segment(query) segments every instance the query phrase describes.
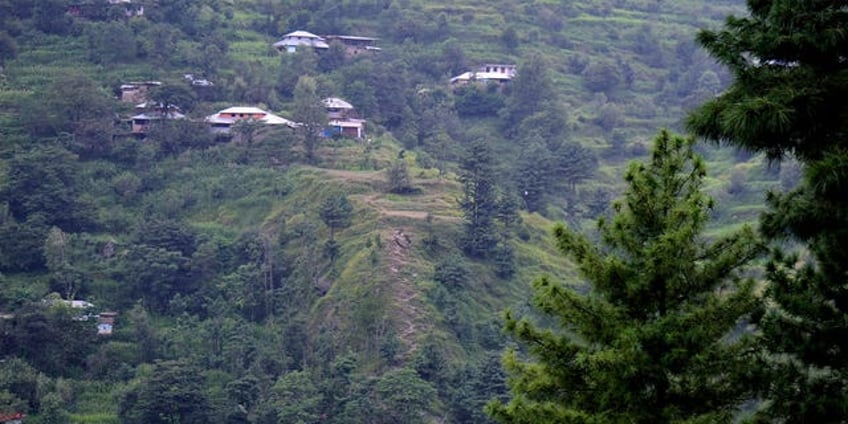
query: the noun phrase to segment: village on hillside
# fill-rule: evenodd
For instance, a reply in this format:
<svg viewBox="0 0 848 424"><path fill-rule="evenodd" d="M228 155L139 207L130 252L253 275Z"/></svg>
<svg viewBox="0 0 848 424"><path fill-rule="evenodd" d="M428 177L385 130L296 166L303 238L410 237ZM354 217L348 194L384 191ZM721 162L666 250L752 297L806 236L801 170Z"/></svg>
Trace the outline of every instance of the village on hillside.
<svg viewBox="0 0 848 424"><path fill-rule="evenodd" d="M218 134L228 134L234 124L240 121L253 121L263 125L280 126L296 129L303 124L251 105L233 105L201 119L188 118L177 105L166 105L150 101L150 92L164 83L158 81L129 81L120 86L120 101L135 104L136 114L126 119L132 135L143 138L153 124L165 120L195 120L207 124L211 132ZM280 53L289 54L305 49L311 49L320 54L328 50L333 42L342 46L348 58L380 52L381 48L376 46L377 38L354 35L327 35L321 36L302 30L298 30L286 34L271 46ZM326 127L319 133L325 137L343 137L355 139L365 139L367 121L359 117L353 105L342 98L331 97L321 100L327 112ZM455 89L467 85L493 85L502 90L516 75L517 66L513 64L502 64L484 63L475 69L450 78L449 85ZM200 89L215 86L212 81L185 74L185 78L193 88Z"/></svg>

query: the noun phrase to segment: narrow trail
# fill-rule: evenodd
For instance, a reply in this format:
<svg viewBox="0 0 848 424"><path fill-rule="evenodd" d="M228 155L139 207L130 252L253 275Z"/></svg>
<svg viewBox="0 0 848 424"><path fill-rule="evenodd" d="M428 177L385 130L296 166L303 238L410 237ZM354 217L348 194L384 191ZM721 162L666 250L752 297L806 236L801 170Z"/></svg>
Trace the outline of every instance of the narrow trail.
<svg viewBox="0 0 848 424"><path fill-rule="evenodd" d="M409 357L418 350L418 336L425 328L423 317L424 313L421 309L419 299L421 292L416 286L413 279L415 275L410 273L408 267L409 257L409 250L412 246L412 237L403 229L398 228L392 231L391 238L387 247L390 273L390 288L393 308L398 319L397 336L405 346L404 357Z"/></svg>
<svg viewBox="0 0 848 424"><path fill-rule="evenodd" d="M416 185L423 190L417 195L397 198L383 192L381 188L384 183L384 173L379 171L356 171L319 168L309 168L323 173L329 177L346 181L366 184L372 191L362 194L355 194L350 197L364 207L377 212L380 238L387 241L382 254L388 265L387 287L389 295L390 309L396 328L396 335L403 346L401 357L411 358L419 348L419 336L427 332L432 323L428 321L423 304L423 294L416 284L417 275L410 263L411 249L414 249L414 231L417 224L405 220L425 221L429 214L433 220L456 222L461 218L451 215L455 207L452 200L444 195L443 187L445 183L437 181L418 181Z"/></svg>

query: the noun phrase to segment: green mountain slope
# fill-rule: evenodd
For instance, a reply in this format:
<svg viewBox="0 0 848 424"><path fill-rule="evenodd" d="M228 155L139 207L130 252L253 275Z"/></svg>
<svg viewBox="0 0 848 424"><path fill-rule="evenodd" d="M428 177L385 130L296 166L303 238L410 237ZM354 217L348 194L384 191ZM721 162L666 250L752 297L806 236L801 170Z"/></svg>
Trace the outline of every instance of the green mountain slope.
<svg viewBox="0 0 848 424"><path fill-rule="evenodd" d="M21 410L40 420L63 422L258 422L484 422L483 403L506 392L497 357L509 342L500 331L500 315L508 307L526 313L530 283L542 273L577 284L571 265L556 253L548 233L555 220L588 229L619 191L620 172L628 159L645 154L646 140L660 127L676 127L686 110L724 87L728 75L693 46L695 31L741 9L741 1L521 1L199 1L143 2L145 15L127 17L124 8L92 0L93 16L68 16L68 1L0 1L0 41L13 40L0 50L0 195L4 204L0 256L0 375L15 375L20 384L0 383L0 410ZM297 86L304 74L314 79L318 97L344 97L368 120L365 139L324 138L310 162L301 129L239 128L230 136L212 136L202 118L232 105L257 106L294 120L299 116ZM494 224L500 253L478 258L464 252L462 155L478 139L493 150L495 195L502 210L511 198L521 210L519 224ZM706 148L712 178L707 184L721 206L714 234L757 216L761 190L798 179L792 168L766 170L760 157ZM280 55L270 45L291 30L378 37L379 54L350 58L307 52ZM155 124L144 139L126 136L134 104L115 101L126 81L163 81L150 95L165 104L175 101L190 119ZM453 90L449 79L485 63L518 64L519 73L509 86ZM75 309L42 300L52 293L61 300L84 299L96 305L93 312L118 311L113 335L97 337L94 320L82 321ZM331 229L321 216L326 203L342 196L353 206L349 222ZM387 171L401 162L407 166L411 189L393 194ZM214 87L190 86L184 73L212 80Z"/></svg>

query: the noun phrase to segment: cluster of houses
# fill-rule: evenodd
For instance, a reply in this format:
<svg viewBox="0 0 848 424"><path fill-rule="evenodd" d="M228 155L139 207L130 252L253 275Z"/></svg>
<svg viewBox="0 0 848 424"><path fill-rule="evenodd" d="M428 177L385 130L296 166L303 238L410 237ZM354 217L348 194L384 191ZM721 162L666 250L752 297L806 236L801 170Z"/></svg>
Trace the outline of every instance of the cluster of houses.
<svg viewBox="0 0 848 424"><path fill-rule="evenodd" d="M47 297L43 302L48 306L61 306L69 308L74 312L72 319L76 321L88 321L94 319L97 321L97 335L109 336L112 335L118 312L110 311L104 311L96 314L92 311L96 305L84 300L67 300ZM4 423L0 420L0 424Z"/></svg>
<svg viewBox="0 0 848 424"><path fill-rule="evenodd" d="M135 103L138 113L130 118L131 133L139 137L145 137L151 123L167 119L186 119L185 115L174 105L151 105L147 103L148 92L153 88L162 85L159 81L135 81L120 85L121 93L120 97L122 101ZM377 38L351 35L328 35L320 36L306 31L298 30L285 35L272 46L281 53L294 53L303 49L312 49L319 52L329 49L331 43L338 43L344 47L347 55L351 57L366 53L379 52L380 48L375 46ZM203 120L213 133L228 133L233 125L240 120L251 120L267 125L276 125L297 128L301 124L256 107L248 106L233 106L208 116ZM357 118L353 105L342 99L333 97L322 100L327 112L327 125L322 133L327 137L341 136L361 139L365 137L365 120ZM496 85L502 87L508 84L516 75L516 64L506 64L488 63L480 66L475 70L465 72L450 79L451 86L455 88L467 85ZM188 74L184 76L193 86L202 87L214 86L212 82ZM110 2L124 3L130 0L110 0Z"/></svg>
<svg viewBox="0 0 848 424"><path fill-rule="evenodd" d="M150 87L158 87L162 83L155 81L143 81L141 82L131 82L121 85L121 101L135 103L137 113L129 118L131 133L139 137L144 137L148 131L151 124L163 120L181 120L187 118L175 105L149 104L147 97ZM214 134L229 133L234 124L242 120L252 120L266 125L277 126L285 126L292 129L298 128L300 124L259 108L250 106L234 106L219 111L202 119ZM340 136L360 139L365 137L365 120L357 117L353 105L342 99L333 97L321 100L327 112L327 125L322 133L327 137ZM200 80L210 84L207 80Z"/></svg>
<svg viewBox="0 0 848 424"><path fill-rule="evenodd" d="M300 50L309 48L319 53L328 50L331 42L338 42L345 47L347 56L353 57L363 53L379 52L380 48L376 46L376 38L360 36L344 35L328 35L320 36L303 30L299 30L284 35L281 39L272 45L278 52L294 53ZM455 87L470 84L479 84L483 85L490 84L505 85L516 76L516 64L483 64L477 70L465 72L450 79L451 85Z"/></svg>
<svg viewBox="0 0 848 424"><path fill-rule="evenodd" d="M380 48L375 46L377 39L372 37L345 35L327 35L321 36L305 31L299 30L283 35L281 40L276 42L272 45L278 52L294 53L305 48L312 49L317 52L325 51L329 49L331 43L337 42L344 46L347 57L357 56L363 53L370 53L379 52Z"/></svg>

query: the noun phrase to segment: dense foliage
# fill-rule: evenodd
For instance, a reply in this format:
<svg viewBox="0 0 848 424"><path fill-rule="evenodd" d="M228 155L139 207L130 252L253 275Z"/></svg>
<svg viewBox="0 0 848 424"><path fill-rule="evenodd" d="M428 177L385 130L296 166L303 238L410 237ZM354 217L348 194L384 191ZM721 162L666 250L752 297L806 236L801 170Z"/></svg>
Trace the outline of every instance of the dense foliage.
<svg viewBox="0 0 848 424"><path fill-rule="evenodd" d="M729 67L735 78L729 90L699 108L689 119L689 125L695 132L712 140L732 143L748 150L765 152L771 159L780 160L794 156L802 164L804 176L798 187L788 193L771 193L768 200L769 210L762 217L763 231L777 246L768 265L769 296L775 304L758 323L762 333L761 341L768 354L761 388L768 402L762 419L781 419L790 422L841 422L848 416L848 368L844 357L847 307L844 301L848 288L845 284L848 273L848 208L844 195L848 190L845 177L848 167L845 96L848 92L848 64L846 60L848 11L842 1L796 2L775 0L748 2L750 17L728 19L722 31L700 33L698 40L714 57ZM796 249L780 249L781 242L787 240L801 242L804 252L790 253Z"/></svg>
<svg viewBox="0 0 848 424"><path fill-rule="evenodd" d="M694 30L739 9L739 2L653 1L520 2L344 1L285 0L132 2L0 0L0 410L22 410L31 422L336 422L487 422L482 406L491 398L506 399L505 377L497 360L506 343L497 316L504 307L525 305L528 279L542 271L561 277L571 272L544 236L555 218L577 228L604 214L620 188L615 178L628 159L648 153L645 140L660 126L675 126L685 110L722 90L730 75L694 47ZM719 226L754 217L759 188L797 179L797 171L764 172L760 157L705 149L706 158L728 172L707 182L708 190L730 207L713 211ZM380 51L349 56L336 40L324 51L277 52L270 45L293 30L375 37ZM242 121L225 134L211 132L204 117L230 106L255 106L303 124L293 128ZM323 98L344 98L366 122L364 139L325 135ZM449 79L487 63L517 64L517 75L508 83L451 84ZM122 101L122 84L153 81L145 102ZM97 335L98 312L117 312L112 335ZM131 116L155 114L143 137L132 133ZM89 309L71 307L71 300L91 302Z"/></svg>
<svg viewBox="0 0 848 424"><path fill-rule="evenodd" d="M728 340L728 336L758 309L753 280L741 280L742 267L757 255L760 248L750 228L718 240L706 242L702 233L714 203L702 193L706 170L701 159L692 152L693 141L662 132L655 140L650 163L632 163L624 178L628 185L623 198L614 204L616 213L610 222L601 219L599 225L603 246L596 246L584 237L560 225L554 230L559 249L575 261L582 276L592 284L588 292L555 283L545 276L535 283L537 308L561 327L551 330L507 314L507 330L527 347L534 360L527 362L514 350L504 359L510 374L511 401L507 404L493 403L490 411L503 423L608 423L731 422L740 404L751 396L743 379L751 358L745 356L749 345L743 340Z"/></svg>

